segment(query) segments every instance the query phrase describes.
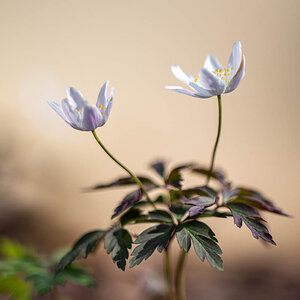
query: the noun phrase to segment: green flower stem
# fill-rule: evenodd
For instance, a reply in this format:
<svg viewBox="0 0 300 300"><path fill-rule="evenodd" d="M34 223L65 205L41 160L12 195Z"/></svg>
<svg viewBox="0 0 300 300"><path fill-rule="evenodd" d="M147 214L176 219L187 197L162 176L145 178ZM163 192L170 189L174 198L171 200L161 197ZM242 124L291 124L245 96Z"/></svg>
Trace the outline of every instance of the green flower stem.
<svg viewBox="0 0 300 300"><path fill-rule="evenodd" d="M183 280L183 274L184 264L186 256L187 253L183 250L181 250L181 252L179 256L176 269L175 280L176 298L176 300L184 300L185 298L185 292Z"/></svg>
<svg viewBox="0 0 300 300"><path fill-rule="evenodd" d="M168 300L174 300L174 296L172 280L172 276L170 258L170 254L168 248L165 248L165 273L168 286Z"/></svg>
<svg viewBox="0 0 300 300"><path fill-rule="evenodd" d="M184 264L186 256L186 252L182 250L179 256L176 269L175 280L176 296L176 300L184 300L185 298L184 290L183 285L183 281L182 277L183 275ZM211 162L206 184L208 185L211 177L212 177L212 175L214 164L216 153L219 141L221 132L222 120L222 108L221 95L218 95L218 109L219 113L218 126L218 130L216 139L212 155ZM188 216L184 216L181 221L186 220L184 219Z"/></svg>
<svg viewBox="0 0 300 300"><path fill-rule="evenodd" d="M98 143L108 156L114 161L130 175L139 186L140 187L148 202L152 205L155 210L156 208L156 207L152 200L151 200L142 183L137 176L126 167L120 162L107 150L98 137L94 129L92 132L92 133L94 137Z"/></svg>
<svg viewBox="0 0 300 300"><path fill-rule="evenodd" d="M212 177L212 174L214 165L215 157L219 141L221 132L222 118L222 110L221 95L218 95L218 106L219 114L218 127L218 131L214 147L212 156L211 161L209 172L209 176L208 174L206 185L208 185L211 177Z"/></svg>

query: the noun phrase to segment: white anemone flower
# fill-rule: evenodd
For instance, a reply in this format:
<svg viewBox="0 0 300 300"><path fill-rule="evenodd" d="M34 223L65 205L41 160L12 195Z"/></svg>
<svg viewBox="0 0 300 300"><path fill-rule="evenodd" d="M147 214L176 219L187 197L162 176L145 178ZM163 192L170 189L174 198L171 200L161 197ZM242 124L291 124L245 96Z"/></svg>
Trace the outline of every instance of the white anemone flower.
<svg viewBox="0 0 300 300"><path fill-rule="evenodd" d="M48 101L48 104L60 115L62 119L72 127L78 130L85 131L92 131L99 127L103 126L107 122L111 109L113 102L114 93L114 89L112 86L111 89L110 95L108 98L108 91L109 81L106 81L102 87L99 94L96 105L92 105L87 102L83 97L81 93L75 89L71 87L67 89L67 98L63 99L61 105L51 101Z"/></svg>
<svg viewBox="0 0 300 300"><path fill-rule="evenodd" d="M198 72L198 76L195 77L182 71L182 69L177 65L173 65L171 69L175 77L190 87L192 90L187 90L179 86L166 86L167 89L171 90L191 96L201 98L208 98L214 96L218 96L222 94L231 92L236 89L243 78L245 73L245 58L242 52L242 47L240 42L235 42L233 45L231 54L228 61L227 68L223 68L216 57L209 55L206 59L203 68Z"/></svg>

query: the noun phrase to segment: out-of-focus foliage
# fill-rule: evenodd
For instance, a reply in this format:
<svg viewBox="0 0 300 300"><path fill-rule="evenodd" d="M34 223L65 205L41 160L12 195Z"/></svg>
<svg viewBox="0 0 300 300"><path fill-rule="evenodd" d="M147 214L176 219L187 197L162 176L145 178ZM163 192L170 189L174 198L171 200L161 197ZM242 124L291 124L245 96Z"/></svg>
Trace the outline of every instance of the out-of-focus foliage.
<svg viewBox="0 0 300 300"><path fill-rule="evenodd" d="M26 300L32 299L36 291L42 295L52 290L55 285L64 285L69 280L70 280L77 284L87 286L93 286L94 282L90 274L83 268L77 264L70 265L56 276L54 273L54 269L62 255L61 251L49 256L44 256L40 255L33 249L22 245L16 241L6 238L2 238L0 241L0 253L1 257L0 262L0 293L5 294L9 294L11 299Z"/></svg>

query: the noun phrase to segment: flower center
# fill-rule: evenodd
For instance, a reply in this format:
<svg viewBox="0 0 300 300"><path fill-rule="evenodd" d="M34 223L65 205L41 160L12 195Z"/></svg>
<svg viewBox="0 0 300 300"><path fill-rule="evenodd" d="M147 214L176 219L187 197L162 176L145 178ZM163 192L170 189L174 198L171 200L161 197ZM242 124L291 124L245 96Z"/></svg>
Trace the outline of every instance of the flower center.
<svg viewBox="0 0 300 300"><path fill-rule="evenodd" d="M227 81L227 84L231 83L230 82L231 77L230 76L233 69L232 66L231 68L225 69L217 69L211 73L215 74L213 75L219 76L222 80ZM199 77L195 78L194 82L196 82L200 79L198 78Z"/></svg>
<svg viewBox="0 0 300 300"><path fill-rule="evenodd" d="M100 104L99 107L101 114L103 115L105 111L107 109L105 106L104 108L102 104Z"/></svg>
<svg viewBox="0 0 300 300"><path fill-rule="evenodd" d="M220 70L222 69L215 69L217 70L213 71L213 75L214 73L215 75L220 77L221 79L225 81L226 79L228 84L229 82L230 84L230 78L229 80L232 70L233 70L232 66L231 68Z"/></svg>

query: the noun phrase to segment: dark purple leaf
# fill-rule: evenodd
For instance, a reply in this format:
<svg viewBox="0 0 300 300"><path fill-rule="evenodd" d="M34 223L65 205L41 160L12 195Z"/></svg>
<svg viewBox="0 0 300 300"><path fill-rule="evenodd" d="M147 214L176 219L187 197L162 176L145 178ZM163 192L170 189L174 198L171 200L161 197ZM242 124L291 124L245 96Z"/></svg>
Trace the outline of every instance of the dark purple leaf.
<svg viewBox="0 0 300 300"><path fill-rule="evenodd" d="M194 195L203 196L216 197L218 196L218 192L210 187L206 186L198 186L194 187L182 190L183 195L184 195L189 198L190 197Z"/></svg>
<svg viewBox="0 0 300 300"><path fill-rule="evenodd" d="M150 166L156 173L164 179L165 175L165 162L163 161L157 161L153 163Z"/></svg>
<svg viewBox="0 0 300 300"><path fill-rule="evenodd" d="M289 216L288 214L284 213L281 209L277 207L269 200L262 195L262 194L255 190L241 187L239 187L234 190L238 191L237 197L233 200L235 202L244 203L253 207L255 207L259 209L264 210L281 215L285 216Z"/></svg>
<svg viewBox="0 0 300 300"><path fill-rule="evenodd" d="M193 206L189 209L189 213L190 217L192 217L198 214L200 214L204 213L205 209L215 204L218 198L217 197L215 198L204 196L199 196L195 197L186 201L185 200L185 204L191 205Z"/></svg>
<svg viewBox="0 0 300 300"><path fill-rule="evenodd" d="M259 237L268 242L274 245L276 245L276 244L273 240L271 235L270 235L267 227L259 221L264 221L261 217L257 210L245 204L241 203L227 203L227 207L231 210L234 220L235 226L236 224L239 228L241 227L243 222L244 222L246 226L250 229L254 238L258 239Z"/></svg>
<svg viewBox="0 0 300 300"><path fill-rule="evenodd" d="M100 184L95 186L89 189L92 190L103 189L107 188L116 187L126 186L135 185L137 184L132 177L121 177L109 183L104 184ZM146 177L138 176L139 179L147 189L152 189L159 186L153 182L153 181Z"/></svg>
<svg viewBox="0 0 300 300"><path fill-rule="evenodd" d="M223 203L227 204L226 203L229 201L235 198L236 198L236 196L240 193L240 189L234 188L236 189L231 189L228 187L227 187L222 190L223 202Z"/></svg>
<svg viewBox="0 0 300 300"><path fill-rule="evenodd" d="M203 214L205 210L205 207L199 206L193 206L189 208L189 216L192 217L197 216L195 215Z"/></svg>
<svg viewBox="0 0 300 300"><path fill-rule="evenodd" d="M171 185L179 189L181 189L182 185L181 183L183 180L181 173L182 170L185 169L190 168L195 164L191 163L189 163L187 164L181 165L175 168L170 172L168 177L166 180L166 185Z"/></svg>
<svg viewBox="0 0 300 300"><path fill-rule="evenodd" d="M139 189L136 190L127 194L120 204L115 208L114 213L111 218L113 219L114 218L119 215L127 209L132 206L142 198L142 191Z"/></svg>
<svg viewBox="0 0 300 300"><path fill-rule="evenodd" d="M223 185L226 183L226 179L225 175L222 171L214 169L212 173L211 174L211 178L215 179L216 180ZM194 167L193 169L192 167L192 172L203 175L207 177L210 174L209 169L208 169L201 167Z"/></svg>

